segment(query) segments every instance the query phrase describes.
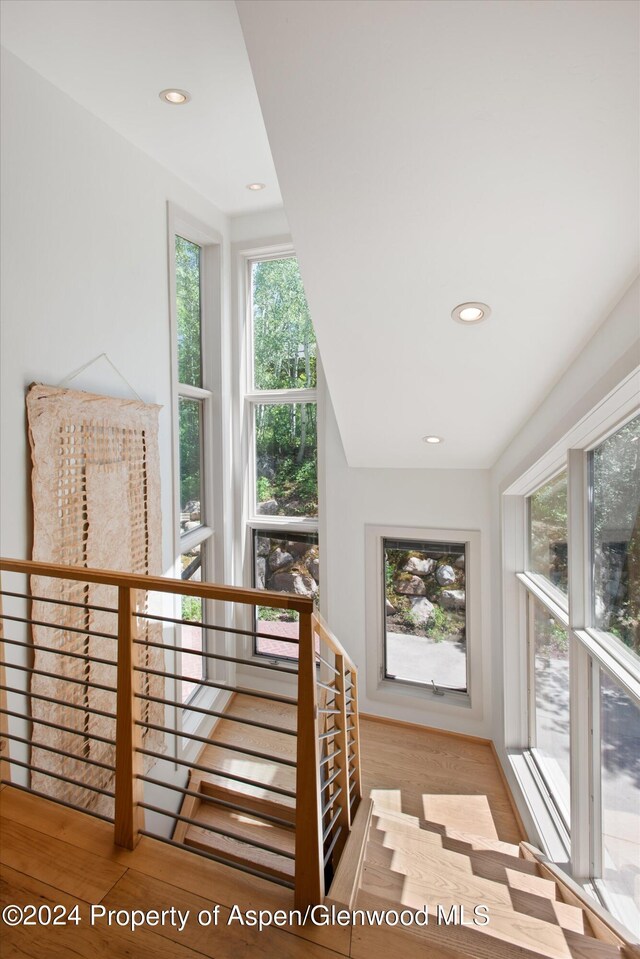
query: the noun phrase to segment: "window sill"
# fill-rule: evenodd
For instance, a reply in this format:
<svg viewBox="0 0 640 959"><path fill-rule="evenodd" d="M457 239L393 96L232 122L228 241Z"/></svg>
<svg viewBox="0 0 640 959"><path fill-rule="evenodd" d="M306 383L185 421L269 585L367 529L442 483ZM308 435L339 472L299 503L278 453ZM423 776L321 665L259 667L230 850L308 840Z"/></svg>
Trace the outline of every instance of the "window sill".
<svg viewBox="0 0 640 959"><path fill-rule="evenodd" d="M510 784L513 788L514 779L519 796L514 797L527 809L528 819L532 820L536 834L532 839L541 847L541 851L551 860L570 875L570 851L571 843L569 834L555 805L548 789L529 750L513 749L507 751L510 776Z"/></svg>
<svg viewBox="0 0 640 959"><path fill-rule="evenodd" d="M402 701L404 705L413 705L423 708L426 702L435 707L441 706L471 709L471 695L467 692L442 689L437 695L430 687L420 683L414 683L404 680L395 680L386 678L379 681L376 689L370 693L370 698L390 703Z"/></svg>

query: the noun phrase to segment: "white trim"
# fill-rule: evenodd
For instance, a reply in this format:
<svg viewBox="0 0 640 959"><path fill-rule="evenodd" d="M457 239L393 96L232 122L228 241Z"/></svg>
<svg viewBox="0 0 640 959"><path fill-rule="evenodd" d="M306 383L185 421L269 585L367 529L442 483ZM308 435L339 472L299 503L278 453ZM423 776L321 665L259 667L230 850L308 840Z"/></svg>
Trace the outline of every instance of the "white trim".
<svg viewBox="0 0 640 959"><path fill-rule="evenodd" d="M602 833L600 783L599 677L601 668L640 706L640 667L635 656L613 636L594 629L591 572L591 535L589 453L638 414L638 396L640 392L640 368L636 368L586 415L515 480L506 485L500 505L502 527L504 647L504 731L506 747L525 740L518 726L522 721L524 700L531 703L531 692L523 679L522 658L516 647L532 646L518 601L518 592L530 605L534 596L564 627L569 627L570 665L571 803L571 869L575 880L603 892L602 881L588 878L602 874ZM568 483L568 599L543 578L525 570L528 564L526 523L526 498L566 467ZM526 771L536 767L532 751L507 749L509 762L517 778L519 798L527 804L526 818L533 817L540 839L554 861L562 855L562 832L551 796ZM529 716L529 745L535 749L535 716Z"/></svg>
<svg viewBox="0 0 640 959"><path fill-rule="evenodd" d="M556 473L560 472L569 449L592 449L636 415L638 408L638 397L640 393L640 367L637 367L594 408L590 411L539 459L521 475L503 490L503 495L530 495Z"/></svg>
<svg viewBox="0 0 640 959"><path fill-rule="evenodd" d="M366 626L367 643L366 668L368 698L382 702L409 705L423 709L428 702L429 713L448 712L462 708L470 709L472 718L481 718L482 688L482 620L480 604L481 590L481 535L477 530L423 528L396 526L381 526L366 524L365 529ZM466 552L465 581L467 619L467 649L466 654L467 692L448 689L441 690L445 695L436 695L428 686L385 677L385 620L382 557L382 539L401 539L448 543L457 542L464 543Z"/></svg>
<svg viewBox="0 0 640 959"><path fill-rule="evenodd" d="M224 537L214 535L215 529L223 530L222 490L224 477L222 457L223 449L221 405L222 362L221 358L223 294L222 253L223 236L218 232L168 201L167 206L167 225L171 366L174 528L173 553L175 558L174 575L180 576L179 556L200 544L205 577L214 580L220 576L224 567ZM175 270L175 239L177 235L201 248L200 263L201 357L202 387L180 383L178 376L177 296ZM180 527L181 504L180 497L179 401L181 397L201 402L201 514L204 524L182 535ZM201 733L212 725L203 715L189 710L189 706L203 704L210 709L219 698L216 691L202 686L181 710L174 709L176 730ZM206 660L204 674L216 679L232 677L229 665ZM194 756L202 746L177 737L177 757ZM215 622L215 604L203 600L203 621ZM206 648L212 649L217 640L205 631L202 638ZM176 674L182 674L182 653L173 656ZM180 597L173 598L173 616L180 616ZM180 645L180 626L173 631L176 646ZM176 681L174 699L179 700L180 684Z"/></svg>
<svg viewBox="0 0 640 959"><path fill-rule="evenodd" d="M568 630L569 624L569 618L567 610L558 602L559 592L548 589L551 585L541 577L532 576L529 572L516 573L517 580L523 584L528 592L534 595L549 612L555 618Z"/></svg>

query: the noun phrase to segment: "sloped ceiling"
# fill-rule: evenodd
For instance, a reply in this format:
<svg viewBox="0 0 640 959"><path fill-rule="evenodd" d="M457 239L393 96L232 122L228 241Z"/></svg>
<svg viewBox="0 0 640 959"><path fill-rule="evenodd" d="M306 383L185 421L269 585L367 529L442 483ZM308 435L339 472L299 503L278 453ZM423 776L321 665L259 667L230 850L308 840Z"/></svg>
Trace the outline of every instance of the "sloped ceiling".
<svg viewBox="0 0 640 959"><path fill-rule="evenodd" d="M237 214L281 206L281 197L235 6L232 0L1 0L1 43L43 76L213 202L224 213ZM173 87L187 90L193 99L182 107L169 106L158 98L159 91ZM249 192L245 186L252 181L266 183L263 192Z"/></svg>
<svg viewBox="0 0 640 959"><path fill-rule="evenodd" d="M288 217L299 258L348 463L357 467L490 467L633 281L639 267L638 5L620 0L579 2L348 0L238 0L237 6ZM465 327L450 320L451 308L470 299L490 304L493 316L481 325ZM421 442L425 434L441 435L446 442L434 447Z"/></svg>

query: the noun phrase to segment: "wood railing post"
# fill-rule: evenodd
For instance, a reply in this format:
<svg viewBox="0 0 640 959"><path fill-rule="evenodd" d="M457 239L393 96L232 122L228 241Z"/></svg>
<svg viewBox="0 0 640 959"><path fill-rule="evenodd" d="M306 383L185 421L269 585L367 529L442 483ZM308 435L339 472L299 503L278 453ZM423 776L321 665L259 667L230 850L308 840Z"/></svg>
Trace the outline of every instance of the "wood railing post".
<svg viewBox="0 0 640 959"><path fill-rule="evenodd" d="M354 814L362 798L361 771L360 741L359 720L358 689L358 675L355 669L350 669L349 674L351 681L351 694L350 711L352 714L347 717L349 726L354 726L353 730L347 735L347 741L353 740L353 744L351 747L354 757L353 761L354 769L354 775L352 779L353 786L352 791L355 802L353 810Z"/></svg>
<svg viewBox="0 0 640 959"><path fill-rule="evenodd" d="M351 820L349 794L348 734L346 730L348 723L346 697L346 673L344 657L339 654L335 654L335 666L337 673L335 680L335 708L340 711L335 718L335 725L340 730L334 740L334 747L341 750L334 760L338 774L335 781L336 790L341 787L342 791L336 801L341 807L340 814L336 822L335 829L342 827L333 852L334 863L338 861L351 828Z"/></svg>
<svg viewBox="0 0 640 959"><path fill-rule="evenodd" d="M138 646L134 643L137 633L136 606L136 590L121 585L118 589L118 645L115 794L114 835L115 844L133 850L140 839L140 829L144 828L144 811L139 805L143 797L143 784L137 775L142 772L142 757L138 750L141 740L141 729L138 725L140 700L135 696L139 674L134 670L138 659Z"/></svg>
<svg viewBox="0 0 640 959"><path fill-rule="evenodd" d="M315 650L311 612L301 612L299 619L299 653L298 676L296 797L295 868L295 908L303 910L308 906L322 903L324 898L324 875L321 810L318 727L318 715L315 656Z"/></svg>

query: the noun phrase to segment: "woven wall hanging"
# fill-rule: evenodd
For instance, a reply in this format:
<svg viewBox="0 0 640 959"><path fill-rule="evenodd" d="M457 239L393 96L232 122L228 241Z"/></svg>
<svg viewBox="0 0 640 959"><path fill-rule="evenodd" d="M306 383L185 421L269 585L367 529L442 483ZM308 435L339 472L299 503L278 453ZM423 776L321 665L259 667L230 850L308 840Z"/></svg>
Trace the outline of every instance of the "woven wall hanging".
<svg viewBox="0 0 640 959"><path fill-rule="evenodd" d="M58 564L154 575L162 574L158 406L35 384L27 393L28 425L32 459L33 559ZM35 576L31 578L32 594L70 605L55 605L38 600L32 604L32 619L60 624L56 629L33 625L34 667L61 676L57 680L32 674L30 691L69 703L61 707L32 697L33 740L93 760L95 765L33 747L31 763L90 786L113 791L114 779L115 747L101 739L115 740L115 720L98 713L116 713L116 694L87 684L116 687L116 668L94 660L117 660L117 642L111 638L84 633L117 633L117 616L104 610L117 607L117 588ZM32 772L31 788L113 817L113 800L101 792L55 780L41 773ZM140 640L162 642L161 624L138 619ZM164 726L164 706L142 701L142 719ZM163 671L162 650L143 646L140 664ZM142 674L142 693L164 696L163 678ZM144 729L145 746L158 751L164 748L162 733ZM41 724L38 719L53 721L77 732L65 732ZM80 659L43 651L42 646L80 654ZM139 611L147 611L147 595L139 592Z"/></svg>

